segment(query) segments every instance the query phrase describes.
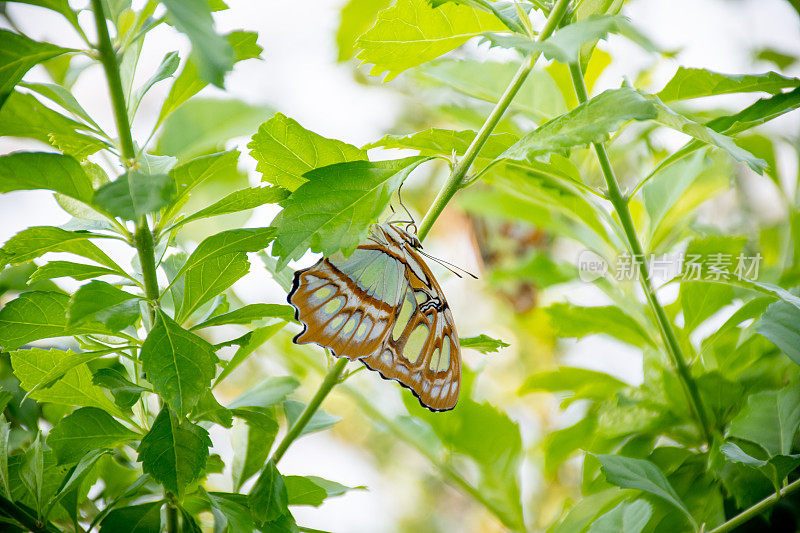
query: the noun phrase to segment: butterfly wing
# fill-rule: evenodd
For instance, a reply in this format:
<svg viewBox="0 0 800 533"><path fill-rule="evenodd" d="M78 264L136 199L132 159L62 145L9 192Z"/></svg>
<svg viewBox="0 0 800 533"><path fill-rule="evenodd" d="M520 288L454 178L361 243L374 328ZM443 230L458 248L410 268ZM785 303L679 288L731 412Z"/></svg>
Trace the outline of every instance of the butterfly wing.
<svg viewBox="0 0 800 533"><path fill-rule="evenodd" d="M329 348L338 356L345 356L353 360L367 356L384 344L394 320L395 310L407 283L404 275L405 267L398 259L378 249L360 247L347 259L339 254L321 260L313 266L296 272L288 300L295 308L295 316L304 326L304 330L294 338L296 343L315 343Z"/></svg>
<svg viewBox="0 0 800 533"><path fill-rule="evenodd" d="M378 371L383 378L395 380L413 391L423 406L434 411L452 410L457 401L460 388L461 368L460 347L452 315L440 287L427 266L415 250L406 247L406 277L408 281L402 301L395 315L390 334L385 343L361 361L369 368Z"/></svg>

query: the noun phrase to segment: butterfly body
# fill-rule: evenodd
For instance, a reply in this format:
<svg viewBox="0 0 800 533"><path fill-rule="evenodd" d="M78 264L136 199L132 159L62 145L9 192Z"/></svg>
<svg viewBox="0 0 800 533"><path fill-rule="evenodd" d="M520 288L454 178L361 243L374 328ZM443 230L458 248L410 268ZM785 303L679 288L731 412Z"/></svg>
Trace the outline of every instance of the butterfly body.
<svg viewBox="0 0 800 533"><path fill-rule="evenodd" d="M424 406L436 412L454 408L459 393L461 368L460 349L453 318L442 291L419 251L421 244L415 234L390 224L376 224L371 228L370 237L347 258L339 254L323 258L312 267L297 271L288 299L295 308L296 317L305 327L295 338L296 343L315 343L327 347L337 356L362 361L369 369L377 371L386 379L396 380L413 392Z"/></svg>

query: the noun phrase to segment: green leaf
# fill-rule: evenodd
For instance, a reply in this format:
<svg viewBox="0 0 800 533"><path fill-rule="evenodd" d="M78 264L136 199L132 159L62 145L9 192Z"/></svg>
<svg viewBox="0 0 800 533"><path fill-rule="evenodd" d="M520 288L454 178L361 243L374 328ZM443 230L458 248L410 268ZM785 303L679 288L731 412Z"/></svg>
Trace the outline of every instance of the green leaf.
<svg viewBox="0 0 800 533"><path fill-rule="evenodd" d="M374 24L380 11L388 7L393 2L389 0L349 0L341 9L340 21L337 29L336 40L338 51L337 60L341 62L353 58L356 51L356 40Z"/></svg>
<svg viewBox="0 0 800 533"><path fill-rule="evenodd" d="M767 338L796 363L800 366L800 309L790 303L782 301L771 304L757 322L755 327L757 332Z"/></svg>
<svg viewBox="0 0 800 533"><path fill-rule="evenodd" d="M173 84L161 108L157 122L159 126L166 117L206 86L207 82L201 78L199 73L197 53L193 53L188 59L182 71ZM255 58L260 55L262 49L256 42L257 36L256 32L234 31L226 36L227 40L234 52L234 62Z"/></svg>
<svg viewBox="0 0 800 533"><path fill-rule="evenodd" d="M691 332L704 321L713 315L723 307L731 303L734 297L733 286L721 284L694 282L682 282L680 286L680 300L684 318L684 328L687 332Z"/></svg>
<svg viewBox="0 0 800 533"><path fill-rule="evenodd" d="M177 192L172 203L179 208L184 202L191 190L208 180L212 180L235 172L240 152L234 150L206 155L192 159L170 170L170 174L177 188Z"/></svg>
<svg viewBox="0 0 800 533"><path fill-rule="evenodd" d="M35 440L26 451L24 457L24 461L19 472L19 477L33 497L36 505L37 515L42 516L43 504L44 480L44 455L41 440L41 434L37 433Z"/></svg>
<svg viewBox="0 0 800 533"><path fill-rule="evenodd" d="M0 192L8 192L18 190L24 190L45 189L55 191L84 202L89 202L94 194L91 181L78 162L70 156L52 153L32 152L17 152L0 157Z"/></svg>
<svg viewBox="0 0 800 533"><path fill-rule="evenodd" d="M592 442L597 424L597 418L593 416L587 416L571 426L558 430L549 432L545 438L542 447L544 455L544 471L546 476L551 477L556 475L560 466L576 452L587 447L587 442Z"/></svg>
<svg viewBox="0 0 800 533"><path fill-rule="evenodd" d="M486 354L499 351L500 348L504 348L510 346L509 344L502 341L502 340L492 338L482 333L481 335L473 337L459 339L460 348L468 348L476 350L484 354Z"/></svg>
<svg viewBox="0 0 800 533"><path fill-rule="evenodd" d="M121 415L118 408L106 397L102 389L92 384L92 375L85 363L77 366L66 372L62 378L48 388L39 390L31 394L31 398L41 402L47 402L65 405L95 407L116 415ZM19 350L11 352L11 363L15 374L20 381L23 389L32 390L62 358L74 355L72 351L48 350L34 348L27 350Z"/></svg>
<svg viewBox="0 0 800 533"><path fill-rule="evenodd" d="M603 142L608 139L609 133L619 129L630 120L654 120L664 125L702 141L723 149L736 159L746 163L757 172L761 172L766 164L735 144L732 139L670 110L654 96L645 94L631 88L623 88L606 91L562 115L546 123L527 135L501 155L499 159L507 158L521 160L552 152L565 152L572 148L596 142Z"/></svg>
<svg viewBox="0 0 800 533"><path fill-rule="evenodd" d="M586 45L592 45L612 33L621 34L649 51L657 51L657 47L631 24L629 19L621 15L593 15L585 19L568 25L558 30L551 36L543 41L535 41L525 35L499 35L490 33L484 34L484 41L488 41L494 46L515 49L525 55L540 53L547 58L566 64L578 62L581 50Z"/></svg>
<svg viewBox="0 0 800 533"><path fill-rule="evenodd" d="M303 476L285 476L284 480L286 487L288 498L288 505L308 505L317 507L323 503L327 496L327 491L313 481Z"/></svg>
<svg viewBox="0 0 800 533"><path fill-rule="evenodd" d="M42 104L32 95L15 92L10 95L0 110L0 136L9 136L35 139L57 148L63 152L78 159L83 159L108 146L106 142L95 137L80 132L87 129L80 123L66 117Z"/></svg>
<svg viewBox="0 0 800 533"><path fill-rule="evenodd" d="M31 291L20 295L17 299L13 300L0 309L0 346L5 350L14 349L34 340L78 334L95 333L108 333L105 329L95 324L88 324L81 326L69 326L67 320L67 311L70 297L61 293L40 291Z"/></svg>
<svg viewBox="0 0 800 533"><path fill-rule="evenodd" d="M623 488L638 489L654 495L664 500L683 512L692 524L696 526L694 518L680 499L658 466L648 460L632 458L614 455L598 454L597 458L601 464L601 470L609 482Z"/></svg>
<svg viewBox="0 0 800 533"><path fill-rule="evenodd" d="M153 389L181 416L189 412L199 399L203 391L208 388L215 373L217 358L211 345L203 339L185 330L163 312L159 312L155 326L149 333L141 349L140 359L148 380L153 385Z"/></svg>
<svg viewBox="0 0 800 533"><path fill-rule="evenodd" d="M501 31L505 26L494 16L467 6L449 3L436 8L431 7L426 0L398 0L393 6L379 13L377 21L374 26L359 38L357 46L360 50L356 57L364 63L370 63L374 65L369 74L378 75L388 71L384 81L389 81L403 71L434 59L456 48L468 40L487 31Z"/></svg>
<svg viewBox="0 0 800 533"><path fill-rule="evenodd" d="M71 253L85 257L116 270L121 270L110 258L88 239L101 236L83 231L69 231L49 226L33 226L20 232L6 242L0 250L0 269L7 264L18 264L26 262L41 256L49 252L64 252Z"/></svg>
<svg viewBox="0 0 800 533"><path fill-rule="evenodd" d="M343 418L331 415L321 409L317 409L300 433L300 436L316 432L323 431L330 428ZM286 416L288 425L292 427L299 418L306 406L303 402L292 400L284 400L284 409Z"/></svg>
<svg viewBox="0 0 800 533"><path fill-rule="evenodd" d="M4 104L9 95L13 91L14 87L33 66L45 60L73 51L48 43L34 41L26 37L7 30L0 30L0 81L0 107Z"/></svg>
<svg viewBox="0 0 800 533"><path fill-rule="evenodd" d="M366 151L338 140L326 138L304 128L294 120L280 113L276 114L261 125L248 146L251 150L250 154L257 162L257 170L262 173L262 180L292 191L309 180L303 175L312 170L337 163L368 160Z"/></svg>
<svg viewBox="0 0 800 533"><path fill-rule="evenodd" d="M9 449L10 423L8 423L3 415L0 419L0 483L2 486L4 496L9 499L12 498L11 494L9 473L8 464Z"/></svg>
<svg viewBox="0 0 800 533"><path fill-rule="evenodd" d="M259 524L276 520L281 516L288 513L288 497L283 478L275 466L274 462L270 460L264 468L255 483L249 494L248 502L254 519Z"/></svg>
<svg viewBox="0 0 800 533"><path fill-rule="evenodd" d="M381 139L364 147L365 151L376 147L387 148L412 149L419 150L420 155L442 155L450 158L452 154L463 155L477 134L470 130L457 131L437 128L429 128L429 129L403 136L386 135ZM498 133L490 135L480 152L478 157L493 159L499 155L518 140L518 136L508 133Z"/></svg>
<svg viewBox="0 0 800 533"><path fill-rule="evenodd" d="M207 431L201 427L181 418L165 406L156 418L150 430L142 440L138 450L138 459L142 464L143 471L149 474L167 489L181 497L187 485L199 478L205 467L212 443Z"/></svg>
<svg viewBox="0 0 800 533"><path fill-rule="evenodd" d="M175 73L179 65L180 59L176 50L165 55L161 63L157 68L153 75L140 87L137 90L128 103L128 117L132 120L144 96L153 85L170 77Z"/></svg>
<svg viewBox="0 0 800 533"><path fill-rule="evenodd" d="M234 53L232 47L226 38L217 34L214 29L214 23L208 3L204 0L165 0L164 4L167 10L169 22L188 37L191 42L199 73L203 79L221 88L223 87L224 75L233 68L234 60Z"/></svg>
<svg viewBox="0 0 800 533"><path fill-rule="evenodd" d="M284 481L286 486L288 497L288 505L308 505L316 507L320 506L326 498L341 495L350 490L361 489L365 489L365 487L348 487L335 482L314 476L285 476Z"/></svg>
<svg viewBox="0 0 800 533"><path fill-rule="evenodd" d="M748 454L737 445L732 443L727 443L720 446L720 450L730 462L743 464L755 470L760 472L772 482L776 491L779 491L788 474L800 465L800 455L779 455L773 456L766 460L758 459Z"/></svg>
<svg viewBox="0 0 800 533"><path fill-rule="evenodd" d="M119 331L133 324L139 316L139 304L138 297L102 281L94 280L89 283L80 287L72 296L68 312L68 322L70 326L79 324L89 319L102 323L112 330Z"/></svg>
<svg viewBox="0 0 800 533"><path fill-rule="evenodd" d="M196 268L216 257L233 254L239 252L256 252L265 249L273 239L276 232L275 228L268 227L264 228L243 228L224 231L208 237L202 241L188 258L176 276L178 278L190 269Z"/></svg>
<svg viewBox="0 0 800 533"><path fill-rule="evenodd" d="M248 304L236 310L209 318L203 322L192 327L192 330L208 327L229 324L249 324L257 320L268 318L276 318L286 321L293 321L295 312L293 306L282 304Z"/></svg>
<svg viewBox="0 0 800 533"><path fill-rule="evenodd" d="M54 451L60 463L76 463L86 454L94 450L112 448L130 441L139 439L140 435L128 429L103 410L93 407L83 407L60 420L51 431L46 442Z"/></svg>
<svg viewBox="0 0 800 533"><path fill-rule="evenodd" d="M52 10L61 14L73 24L73 26L78 26L78 20L75 12L71 9L67 0L10 0L8 1L37 6Z"/></svg>
<svg viewBox="0 0 800 533"><path fill-rule="evenodd" d="M595 520L592 524L587 533L641 533L647 524L652 514L652 507L646 500L636 500L632 502L625 502L621 503Z"/></svg>
<svg viewBox="0 0 800 533"><path fill-rule="evenodd" d="M255 386L241 395L228 405L231 408L256 407L270 407L282 401L299 386L299 382L294 377L288 376L270 377L265 379Z"/></svg>
<svg viewBox="0 0 800 533"><path fill-rule="evenodd" d="M800 107L800 87L786 93L780 93L768 98L760 99L750 106L733 115L716 118L705 125L717 131L723 131L731 135L760 125Z"/></svg>
<svg viewBox="0 0 800 533"><path fill-rule="evenodd" d="M215 527L215 531L227 531L230 533L249 533L256 529L249 511L247 495L235 493L207 492L207 496L214 515Z"/></svg>
<svg viewBox="0 0 800 533"><path fill-rule="evenodd" d="M254 105L238 100L195 97L182 105L166 119L162 125L155 149L157 153L175 156L182 161L208 153L223 150L228 142L234 137L249 137L273 111L270 107L262 105Z"/></svg>
<svg viewBox="0 0 800 533"><path fill-rule="evenodd" d="M777 391L767 391L754 394L749 396L745 405L732 421L727 431L727 435L750 441L759 445L771 455L790 455L792 443L800 424L800 386L791 386Z"/></svg>
<svg viewBox="0 0 800 533"><path fill-rule="evenodd" d="M261 470L268 458L272 446L279 430L278 422L274 417L271 410L264 410L263 416L246 418L247 422L236 421L231 439L234 455L231 469L234 491L239 492L244 483Z"/></svg>
<svg viewBox="0 0 800 533"><path fill-rule="evenodd" d="M197 220L231 213L249 210L262 205L270 203L277 203L286 199L289 195L288 191L279 187L254 187L236 191L226 196L213 204L194 213L185 218L180 221L181 225Z"/></svg>
<svg viewBox="0 0 800 533"><path fill-rule="evenodd" d="M341 250L346 255L353 252L366 235L369 227L384 210L388 204L392 194L399 188L405 178L426 159L419 157L412 157L399 160L371 162L359 161L335 164L309 171L305 176L309 181L300 186L284 203L284 208L273 221L278 230L271 253L279 258L278 268L282 269L291 260L300 258L307 249L329 255Z"/></svg>
<svg viewBox="0 0 800 533"><path fill-rule="evenodd" d="M248 273L250 265L246 253L238 252L232 254L218 255L205 260L201 264L189 269L185 272L183 299L179 313L176 317L177 321L181 323L188 318L201 306L228 288Z"/></svg>
<svg viewBox="0 0 800 533"><path fill-rule="evenodd" d="M513 62L506 62L442 59L420 67L412 72L421 85L433 85L437 88L444 86L464 95L494 104L498 102L510 82L513 78L518 67ZM509 106L509 110L524 113L531 116L538 122L542 122L567 110L562 94L550 73L545 70L535 69L528 76Z"/></svg>
<svg viewBox="0 0 800 533"><path fill-rule="evenodd" d="M164 505L162 501L148 503L119 508L113 510L101 521L100 533L159 533L161 530L161 507Z"/></svg>
<svg viewBox="0 0 800 533"><path fill-rule="evenodd" d="M130 409L139 399L142 393L150 390L146 388L132 383L127 377L117 370L110 368L104 368L96 371L93 376L92 381L94 384L108 389L114 397L114 401L116 405L123 409Z"/></svg>
<svg viewBox="0 0 800 533"><path fill-rule="evenodd" d="M49 83L41 83L19 82L19 86L32 90L49 99L55 103L83 120L86 124L92 126L96 132L100 129L91 117L67 88L60 85Z"/></svg>
<svg viewBox="0 0 800 533"><path fill-rule="evenodd" d="M129 220L136 220L146 215L159 210L168 204L175 190L175 185L170 176L166 174L159 174L151 175L135 170L131 170L121 175L118 179L103 186L95 192L93 203L113 215Z"/></svg>
<svg viewBox="0 0 800 533"><path fill-rule="evenodd" d="M40 389L49 387L62 378L69 370L94 360L115 350L104 350L98 351L79 352L75 353L66 351L66 355L60 358L57 364L50 368L32 388L28 390L28 395L32 395L36 391Z"/></svg>
<svg viewBox="0 0 800 533"><path fill-rule="evenodd" d="M574 337L580 339L588 335L597 334L604 334L609 335L623 342L639 347L654 346L654 343L646 331L632 318L618 307L610 306L580 307L565 303L556 303L545 309L557 336L567 338Z"/></svg>
<svg viewBox="0 0 800 533"><path fill-rule="evenodd" d="M518 390L520 395L538 391L551 392L572 392L573 400L584 399L605 400L612 397L621 389L628 387L626 383L608 374L578 367L560 367L556 370L539 372L531 375Z"/></svg>
<svg viewBox="0 0 800 533"><path fill-rule="evenodd" d="M197 403L190 416L193 421L209 421L227 428L231 428L233 423L233 412L220 404L210 389L206 389L203 393L198 403Z"/></svg>
<svg viewBox="0 0 800 533"><path fill-rule="evenodd" d="M78 281L94 278L105 275L120 275L118 272L104 267L93 265L63 261L51 261L43 265L39 266L37 270L30 276L29 281L30 285L46 280L64 277L70 277Z"/></svg>
<svg viewBox="0 0 800 533"><path fill-rule="evenodd" d="M782 89L800 87L800 79L786 77L774 72L752 75L735 75L718 73L704 69L679 67L677 72L661 91L657 95L663 102L667 102L734 93L763 92L773 94L780 93Z"/></svg>

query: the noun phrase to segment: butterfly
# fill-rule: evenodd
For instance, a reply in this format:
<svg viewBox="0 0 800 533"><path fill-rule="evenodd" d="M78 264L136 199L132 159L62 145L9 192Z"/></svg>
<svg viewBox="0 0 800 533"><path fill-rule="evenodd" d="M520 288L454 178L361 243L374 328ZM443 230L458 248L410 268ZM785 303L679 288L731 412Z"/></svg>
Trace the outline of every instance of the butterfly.
<svg viewBox="0 0 800 533"><path fill-rule="evenodd" d="M361 361L369 369L377 371L384 379L397 381L411 390L423 406L433 411L450 411L456 404L460 390L461 368L460 346L453 318L441 288L423 259L422 246L416 234L393 223L372 224L368 238L347 259L340 253L322 259L311 267L296 271L288 300L295 308L295 317L305 327L294 339L296 344L313 343L329 348L336 356Z"/></svg>

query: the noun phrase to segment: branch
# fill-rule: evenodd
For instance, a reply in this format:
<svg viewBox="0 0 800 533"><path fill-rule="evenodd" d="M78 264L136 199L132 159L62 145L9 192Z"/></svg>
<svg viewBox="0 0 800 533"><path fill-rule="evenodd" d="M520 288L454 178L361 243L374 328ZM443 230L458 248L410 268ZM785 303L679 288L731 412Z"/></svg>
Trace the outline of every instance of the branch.
<svg viewBox="0 0 800 533"><path fill-rule="evenodd" d="M780 490L778 493L771 495L729 520L709 531L709 533L726 533L743 524L762 513L774 505L784 497L800 489L800 478Z"/></svg>
<svg viewBox="0 0 800 533"><path fill-rule="evenodd" d="M638 238L629 207L628 200L621 192L607 153L603 143L592 143L608 190L608 196L624 230L630 252L639 269L641 285L647 300L656 318L662 339L669 353L685 392L690 407L697 421L698 429L707 443L712 441L711 431L702 400L670 321L654 290L641 244ZM578 101L582 104L588 100L588 93L579 63L572 63L569 68Z"/></svg>
<svg viewBox="0 0 800 533"><path fill-rule="evenodd" d="M418 235L421 241L425 238L436 220L457 191L464 185L464 180L471 166L512 101L522 86L537 60L540 54L536 53L527 58L520 67L503 94L489 115L463 156L453 168L450 175L425 216L419 226ZM549 37L560 23L569 5L569 0L558 0L549 15L544 27L537 37L537 41L541 42Z"/></svg>

